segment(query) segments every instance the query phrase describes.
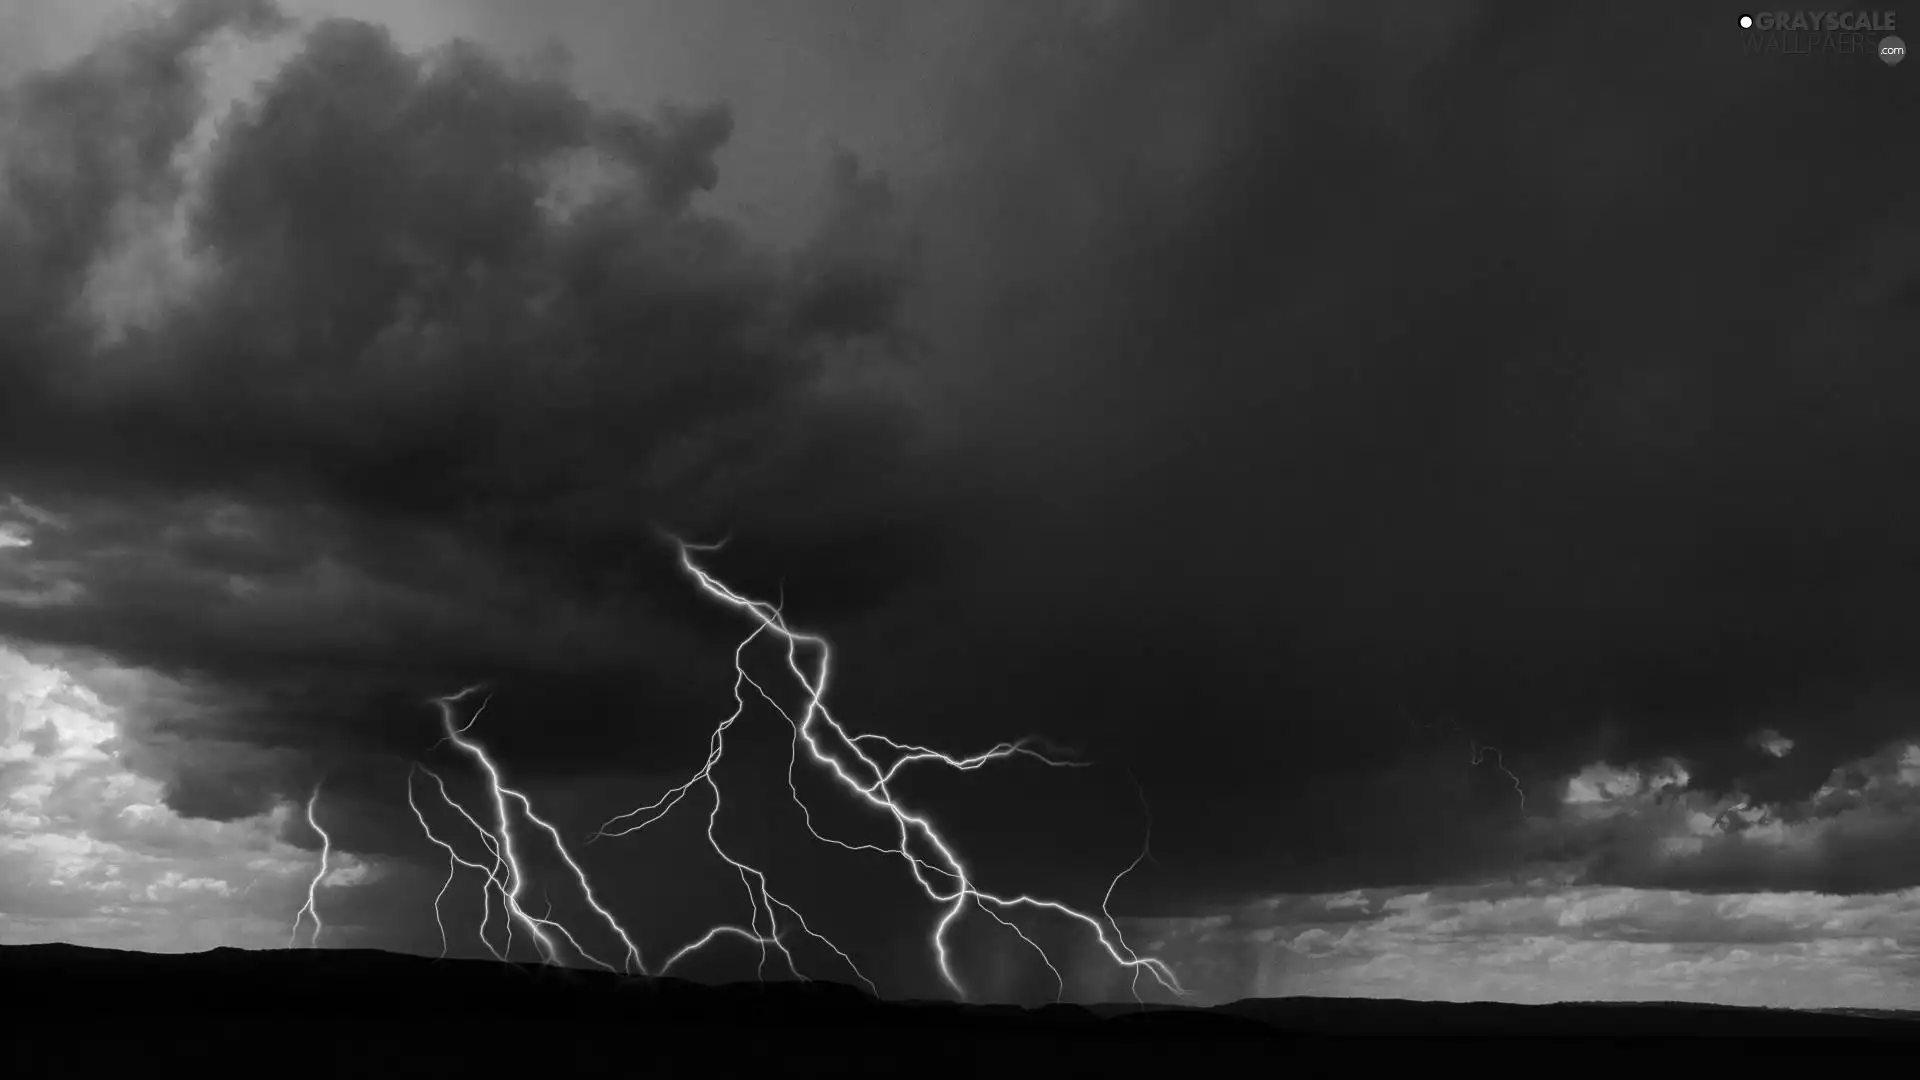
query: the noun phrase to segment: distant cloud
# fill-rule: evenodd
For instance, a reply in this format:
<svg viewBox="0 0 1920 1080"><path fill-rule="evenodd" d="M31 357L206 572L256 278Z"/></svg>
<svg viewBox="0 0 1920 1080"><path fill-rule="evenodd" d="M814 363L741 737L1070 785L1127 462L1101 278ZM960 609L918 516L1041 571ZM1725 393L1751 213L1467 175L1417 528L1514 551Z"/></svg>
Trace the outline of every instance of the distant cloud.
<svg viewBox="0 0 1920 1080"><path fill-rule="evenodd" d="M1782 889L1869 893L1900 887L1920 871L1920 745L1903 738L1832 769L1825 782L1802 798L1765 799L1736 787L1720 791L1691 787L1687 768L1670 758L1650 766L1597 762L1584 767L1566 781L1562 804L1554 816L1534 816L1519 843L1529 858L1575 859L1582 868L1575 879L1586 884L1707 889Z"/></svg>
<svg viewBox="0 0 1920 1080"><path fill-rule="evenodd" d="M189 819L166 807L162 783L128 768L124 710L102 698L88 683L151 686L153 676L123 669L92 669L83 677L0 645L0 897L0 934L10 943L56 940L99 946L161 951L197 950L222 945L253 947L284 945L289 917L317 864L317 856L282 839L294 812L288 804L245 819L222 822ZM343 851L325 886L349 886L378 879L379 869Z"/></svg>
<svg viewBox="0 0 1920 1080"><path fill-rule="evenodd" d="M1568 804L1584 806L1609 803L1639 796L1686 788L1690 779L1687 769L1679 761L1667 759L1645 770L1634 766L1615 767L1602 761L1589 765L1567 780L1562 801Z"/></svg>
<svg viewBox="0 0 1920 1080"><path fill-rule="evenodd" d="M1361 912L1367 911L1371 903L1370 899L1359 889L1326 898L1324 902L1328 910L1355 909Z"/></svg>
<svg viewBox="0 0 1920 1080"><path fill-rule="evenodd" d="M1795 741L1770 728L1763 728L1752 736L1753 745L1765 754L1777 758L1784 758L1794 749Z"/></svg>
<svg viewBox="0 0 1920 1080"><path fill-rule="evenodd" d="M1809 892L1706 894L1675 890L1585 886L1541 882L1527 887L1504 883L1456 886L1394 895L1366 922L1325 923L1310 912L1337 904L1334 896L1277 898L1205 920L1143 921L1128 933L1156 933L1157 943L1209 1001L1256 995L1350 995L1462 1001L1689 1000L1785 1007L1901 1007L1907 1004L1908 970L1914 955L1901 942L1920 929L1920 892L1841 897Z"/></svg>

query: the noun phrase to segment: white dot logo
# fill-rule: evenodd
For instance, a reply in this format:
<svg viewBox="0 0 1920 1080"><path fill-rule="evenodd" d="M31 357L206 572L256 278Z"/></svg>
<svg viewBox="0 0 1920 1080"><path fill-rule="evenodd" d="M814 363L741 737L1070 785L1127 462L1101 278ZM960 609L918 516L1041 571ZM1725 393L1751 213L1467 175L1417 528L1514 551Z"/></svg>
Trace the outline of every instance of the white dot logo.
<svg viewBox="0 0 1920 1080"><path fill-rule="evenodd" d="M1754 23L1753 18L1749 15L1742 15L1739 19L1739 24L1744 30L1752 27Z"/></svg>
<svg viewBox="0 0 1920 1080"><path fill-rule="evenodd" d="M1879 54L1884 63L1891 67L1899 64L1904 58L1906 51L1903 40L1896 36L1890 35L1880 40L1878 48Z"/></svg>

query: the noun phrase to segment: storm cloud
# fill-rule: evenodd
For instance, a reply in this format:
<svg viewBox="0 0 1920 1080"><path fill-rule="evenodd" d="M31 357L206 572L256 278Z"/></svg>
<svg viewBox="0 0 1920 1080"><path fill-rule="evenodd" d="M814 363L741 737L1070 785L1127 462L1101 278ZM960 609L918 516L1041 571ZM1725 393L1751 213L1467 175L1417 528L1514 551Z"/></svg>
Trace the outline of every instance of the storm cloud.
<svg viewBox="0 0 1920 1080"><path fill-rule="evenodd" d="M884 369L905 355L893 318L912 268L903 238L889 234L887 185L844 150L826 162L828 201L815 234L795 251L771 250L694 207L734 126L727 105L665 105L651 118L594 106L554 79L519 71L461 41L412 55L374 24L334 19L301 28L294 53L224 117L204 118L197 53L217 35L288 29L266 5L193 2L129 28L67 67L31 75L8 92L9 279L24 283L4 324L10 393L0 423L14 496L30 509L52 492L68 522L58 530L18 521L22 545L7 567L19 593L59 599L11 607L8 631L36 640L102 648L167 670L203 673L238 703L232 739L302 739L288 710L339 727L392 691L417 711L428 680L557 671L575 690L618 671L628 693L675 647L638 590L667 576L660 530L778 535L865 531L897 548L920 544L914 489L897 490L919 469L907 405L886 387ZM185 223L170 253L171 294L141 305L115 293L114 264L175 220ZM256 778L252 795L197 795L188 769L176 797L210 817L257 811L277 792Z"/></svg>
<svg viewBox="0 0 1920 1080"><path fill-rule="evenodd" d="M1920 462L1920 294L1912 81L1866 58L1746 56L1731 18L1628 3L1597 14L1515 3L1169 3L708 5L684 15L681 83L726 93L661 101L626 61L661 10L555 16L569 61L519 9L483 4L445 33L237 1L173 4L6 88L0 177L0 635L151 673L156 687L117 714L128 762L182 819L251 823L334 775L345 848L394 868L425 851L401 798L407 761L434 737L426 697L483 681L496 690L490 746L582 817L699 759L740 627L687 587L662 533L729 541L712 565L837 643L836 707L897 739L968 750L1039 732L1101 764L1046 794L1016 775L993 800L923 782L987 871L1093 900L1139 847L1145 793L1155 851L1115 901L1232 985L1274 989L1273 948L1319 958L1387 897L1521 888L1528 918L1560 919L1578 898L1680 891L1694 915L1723 895L1882 895L1920 885L1912 770L1920 517L1903 491ZM220 48L271 57L258 84L214 108L203 73ZM1563 941L1599 970L1654 955ZM1250 917L1314 897L1349 898L1310 917ZM1037 838L1085 828L1070 855ZM1208 926L1242 951L1206 953Z"/></svg>

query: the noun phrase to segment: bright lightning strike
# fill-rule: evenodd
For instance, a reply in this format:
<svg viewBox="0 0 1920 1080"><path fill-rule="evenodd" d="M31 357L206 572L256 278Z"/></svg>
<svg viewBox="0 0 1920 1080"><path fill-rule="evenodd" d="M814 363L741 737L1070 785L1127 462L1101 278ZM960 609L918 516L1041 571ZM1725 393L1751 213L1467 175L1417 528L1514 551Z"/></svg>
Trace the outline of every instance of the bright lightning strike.
<svg viewBox="0 0 1920 1080"><path fill-rule="evenodd" d="M1059 760L1035 749L1036 739L1005 743L964 759L871 733L851 734L834 718L824 701L831 668L831 649L823 637L790 629L778 608L737 594L693 562L693 551L714 551L718 546L694 546L674 538L683 568L707 594L753 617L757 625L734 650L736 709L713 731L707 760L693 776L655 802L613 818L595 836L625 836L665 817L695 784L704 782L714 796L707 834L714 850L740 873L754 913L751 929L718 926L672 956L675 961L721 936L740 936L761 946L780 949L792 968L775 915L776 907L790 913L805 933L828 944L845 961L847 954L807 928L799 913L770 894L763 874L730 856L712 835L722 799L711 772L724 753L724 734L745 710L741 686L749 686L787 721L793 732L788 774L788 788L814 838L850 851L867 851L899 856L930 900L945 906L929 940L941 978L964 1000L967 994L954 972L946 935L969 905L976 906L1028 942L1057 977L1061 974L1043 948L1003 915L1015 909L1041 909L1085 924L1112 961L1133 971L1136 999L1139 973L1145 971L1170 992L1183 997L1188 993L1165 962L1133 952L1110 916L1103 920L1058 901L1025 895L999 895L979 889L962 861L929 818L904 807L888 788L901 769L916 762L936 762L966 772L1018 754L1058 768L1085 764ZM897 828L896 845L856 844L824 836L813 826L811 811L799 795L793 774L802 742L813 762L829 771L849 793L893 817ZM805 710L797 720L746 672L743 650L765 630L784 641L788 669L806 690ZM860 777L822 743L822 724L830 738L859 764ZM874 743L897 755L885 768L862 747ZM910 852L908 844L917 836L936 854L934 863ZM811 649L818 658L812 675L802 668L801 648ZM1146 856L1142 854L1116 876L1107 893ZM766 913L766 933L760 932L760 912Z"/></svg>
<svg viewBox="0 0 1920 1080"><path fill-rule="evenodd" d="M759 973L763 977L770 949L779 951L794 977L804 979L786 946L776 910L786 911L805 934L827 946L878 997L877 988L842 948L812 930L798 911L771 893L764 873L732 856L714 834L722 802L721 790L711 773L724 756L724 734L746 709L742 686L753 682L744 671L743 652L765 627L758 627L735 647L734 711L717 726L710 737L708 756L698 772L651 804L622 814L602 826L592 837L624 836L643 828L667 815L696 784L705 783L714 796L706 831L711 849L737 873L747 894L751 914L749 928L727 925L712 927L699 938L673 953L659 971L664 974L680 960L722 936L739 938L759 947L761 958ZM615 831L614 824L639 820ZM767 931L760 930L763 911Z"/></svg>
<svg viewBox="0 0 1920 1080"><path fill-rule="evenodd" d="M311 916L314 928L309 943L309 948L317 948L324 926L317 910L317 892L329 870L330 846L330 836L317 822L315 814L317 802L321 787L317 784L306 805L306 821L323 840L319 866L309 885L306 903L296 914L289 940L289 948L293 948L297 941L300 924L304 917Z"/></svg>
<svg viewBox="0 0 1920 1080"><path fill-rule="evenodd" d="M454 881L459 868L475 869L487 877L482 889L483 912L479 932L481 942L497 960L506 961L505 951L493 945L486 932L491 920L492 895L497 889L504 897L506 888L498 873L484 865L463 859L452 845L438 836L432 829L414 797L413 773L409 772L407 793L409 805L427 838L448 853L449 873L434 901L434 914L442 943L441 958L447 955L449 943L442 913L444 898ZM437 774L416 763L413 771L426 773L438 787L443 801L469 821L480 834L484 845L497 856L498 848L491 835L469 816L447 793L444 782ZM508 946L512 942L508 926Z"/></svg>
<svg viewBox="0 0 1920 1080"><path fill-rule="evenodd" d="M444 734L436 746L450 742L480 764L494 806L493 825L484 825L448 793L442 777L421 765L415 768L434 782L442 801L475 830L493 865L469 860L433 830L415 797L413 773L408 778L408 801L424 834L448 855L448 876L434 902L444 957L448 946L441 904L462 868L483 875L481 942L496 959L506 961L516 924L531 936L545 962L560 963L556 935L580 958L612 972L613 966L587 952L564 926L547 915L535 917L520 905L528 881L511 810L544 832L574 875L590 906L626 946L624 970L632 975L666 974L681 960L721 938L738 938L760 949L760 975L775 952L795 978L805 980L787 943L795 930L828 948L878 997L877 988L842 948L812 928L801 913L772 892L765 873L728 852L715 833L724 798L713 772L724 757L726 733L745 712L747 686L777 711L791 728L788 789L814 838L850 851L869 851L900 857L928 897L945 908L929 940L942 979L964 1000L966 992L953 972L946 934L970 904L1012 931L1037 952L1065 992L1064 976L1043 948L1006 914L1022 908L1048 911L1083 923L1115 963L1131 970L1135 1000L1142 970L1175 995L1188 995L1165 962L1136 954L1126 943L1107 907L1117 883L1149 856L1147 847L1110 882L1097 917L1051 899L989 893L977 888L965 866L927 816L908 811L887 788L905 766L935 761L957 771L972 771L994 761L1022 755L1052 767L1083 767L1087 763L1054 758L1040 739L1020 739L962 759L872 733L850 734L832 715L824 703L831 653L825 639L789 629L777 608L736 594L693 563L692 552L717 550L675 540L683 567L706 593L754 617L756 625L734 648L734 710L710 734L708 756L694 774L653 802L609 819L588 841L632 834L666 817L694 788L703 785L713 795L705 832L712 850L736 872L746 893L750 915L746 925L717 924L669 955L657 971L649 970L630 934L596 897L587 877L551 824L536 815L526 794L505 786L497 763L467 734L488 706L485 698L464 724L455 725L453 706L481 690L476 686L437 700ZM802 742L814 762L828 770L851 794L893 817L897 827L896 845L855 844L827 837L817 831L794 778ZM784 641L788 668L806 690L806 709L797 720L745 671L745 649L768 630ZM864 770L859 778L821 742L821 724ZM503 912L503 945L488 934L496 896ZM910 852L908 845L916 835L936 853L933 863ZM818 653L817 671L810 675L800 665L803 646ZM893 758L884 769L862 745L882 746Z"/></svg>
<svg viewBox="0 0 1920 1080"><path fill-rule="evenodd" d="M504 960L512 946L512 929L517 923L529 934L545 963L561 964L558 940L563 940L574 955L604 970L646 974L640 950L626 929L598 899L586 873L569 852L555 826L536 814L527 795L505 785L498 766L478 743L464 736L487 705L485 699L466 724L455 726L453 706L480 689L473 686L454 695L437 699L444 735L441 743L450 742L475 760L483 769L494 809L494 827L485 827L450 795L440 777L423 766L416 767L434 780L443 801L475 829L493 860L492 867L462 859L454 848L434 833L413 797L413 775L409 773L408 801L429 840L449 852L449 877L436 900L435 911L445 948L444 926L439 905L459 866L478 870L488 877L482 888L483 904L482 943L498 959ZM520 904L529 882L515 832L513 806L517 803L520 817L545 833L575 878L588 904L625 945L624 968L617 968L586 950L566 926L548 915L534 916ZM485 936L494 892L499 895L505 918L505 945L497 947Z"/></svg>

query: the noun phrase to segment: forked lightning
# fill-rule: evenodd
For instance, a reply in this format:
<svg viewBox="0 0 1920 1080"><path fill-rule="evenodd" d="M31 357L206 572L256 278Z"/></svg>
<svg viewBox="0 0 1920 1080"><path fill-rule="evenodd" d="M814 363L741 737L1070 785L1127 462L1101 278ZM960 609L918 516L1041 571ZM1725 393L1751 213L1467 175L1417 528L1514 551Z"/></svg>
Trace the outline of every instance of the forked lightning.
<svg viewBox="0 0 1920 1080"><path fill-rule="evenodd" d="M849 733L825 704L832 654L825 638L789 628L779 607L739 595L696 564L693 553L717 550L673 539L682 567L706 594L751 617L755 625L734 648L734 710L711 731L708 755L694 774L653 802L614 817L593 834L590 840L628 835L664 818L698 785L713 795L705 832L712 850L736 872L746 893L750 915L746 925L716 924L650 969L632 935L598 899L586 874L552 824L538 816L526 794L506 786L497 763L467 734L486 707L486 698L464 724L456 725L453 707L482 690L476 686L437 700L445 743L450 741L480 766L493 804L492 823L485 826L453 797L438 774L418 764L408 778L408 802L428 839L448 854L448 876L434 902L444 957L448 943L439 905L462 868L483 875L481 942L496 959L507 960L516 924L529 935L546 963L563 963L561 948L600 968L640 975L664 974L685 957L724 937L740 938L760 948L762 976L767 960L777 952L793 977L805 979L788 945L795 931L825 946L877 996L875 986L840 946L812 929L800 912L771 891L766 873L729 853L715 832L724 797L713 772L724 756L726 733L745 712L748 687L786 721L792 732L787 776L789 792L814 839L848 850L899 857L927 897L943 909L930 932L929 947L942 980L963 1000L968 995L954 970L947 934L970 906L989 916L1035 950L1065 990L1063 974L1045 950L1008 915L1022 909L1049 912L1083 924L1114 964L1130 969L1136 1000L1142 971L1176 996L1188 995L1167 963L1129 948L1106 906L1116 885L1148 856L1146 848L1110 882L1097 917L1055 899L984 891L928 816L905 807L888 788L904 767L927 761L965 772L1017 755L1054 767L1083 767L1086 763L1052 757L1039 739L1023 739L961 758L871 733ZM589 952L567 928L549 915L533 916L520 903L529 882L515 827L516 816L543 831L580 886L587 903L625 947L619 968ZM836 779L849 794L892 818L896 840L891 846L850 842L819 833L795 780L802 744L810 761ZM745 650L765 632L783 642L787 669L804 689L805 703L797 719L746 671ZM477 832L491 864L470 860L433 830L415 796L415 774L431 778L441 801ZM489 935L495 897L503 915L501 935ZM909 850L917 838L932 853L929 859ZM816 657L810 673L803 664L803 651Z"/></svg>

